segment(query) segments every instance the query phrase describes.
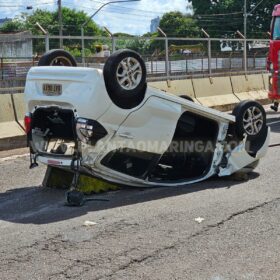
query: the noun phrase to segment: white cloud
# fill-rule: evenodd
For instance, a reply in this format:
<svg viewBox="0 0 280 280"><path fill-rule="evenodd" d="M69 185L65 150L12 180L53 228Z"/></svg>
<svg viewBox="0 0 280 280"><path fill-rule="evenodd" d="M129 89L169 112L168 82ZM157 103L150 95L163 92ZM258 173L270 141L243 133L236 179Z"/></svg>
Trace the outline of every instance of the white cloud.
<svg viewBox="0 0 280 280"><path fill-rule="evenodd" d="M105 26L110 29L112 33L118 32L122 32L139 35L150 31L150 24L152 19L158 16L162 16L162 14L171 11L177 10L182 12L186 12L186 0L153 0L155 1L147 0L142 0L137 2L118 4L113 4L109 5L99 12L99 14L95 17L95 21L100 25ZM93 3L89 0L85 0L82 4L87 3L86 7L87 6ZM95 4L96 9L100 4ZM73 0L77 3L81 1Z"/></svg>
<svg viewBox="0 0 280 280"><path fill-rule="evenodd" d="M121 32L140 35L149 31L151 19L161 15L166 12L178 10L182 12L186 12L186 0L142 0L137 2L118 4L111 4L103 8L94 19L99 26L105 26L114 33L117 32ZM31 1L19 0L15 1L9 0L0 0L1 17L12 17L26 11L26 6L32 5L34 9L36 8L40 8L52 10L56 8L56 0L29 0ZM75 8L79 10L83 10L89 15L93 14L95 10L99 8L102 4L107 2L107 0L98 0L94 1L90 0L62 0L63 5L70 8ZM4 6L14 6L12 7L2 7Z"/></svg>

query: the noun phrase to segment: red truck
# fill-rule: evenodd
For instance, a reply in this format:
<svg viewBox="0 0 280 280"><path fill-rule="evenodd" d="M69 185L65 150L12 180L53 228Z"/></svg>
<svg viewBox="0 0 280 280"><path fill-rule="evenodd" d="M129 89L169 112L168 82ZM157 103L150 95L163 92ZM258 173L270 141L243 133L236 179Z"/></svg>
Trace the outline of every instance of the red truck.
<svg viewBox="0 0 280 280"><path fill-rule="evenodd" d="M271 25L271 36L269 52L267 63L267 69L270 73L269 80L269 90L268 97L273 101L273 105L271 107L274 111L278 111L280 99L280 72L279 74L280 69L279 65L280 61L280 3L274 7L272 15L273 17Z"/></svg>

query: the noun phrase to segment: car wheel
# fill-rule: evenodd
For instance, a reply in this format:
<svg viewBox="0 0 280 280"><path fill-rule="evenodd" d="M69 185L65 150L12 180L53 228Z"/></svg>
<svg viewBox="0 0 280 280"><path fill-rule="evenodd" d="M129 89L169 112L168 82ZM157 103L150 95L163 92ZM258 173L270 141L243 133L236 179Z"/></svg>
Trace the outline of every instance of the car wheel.
<svg viewBox="0 0 280 280"><path fill-rule="evenodd" d="M66 66L75 67L78 65L77 64L73 56L68 52L64 50L58 49L53 49L55 50L51 50L43 55L40 59L38 63L38 66Z"/></svg>
<svg viewBox="0 0 280 280"><path fill-rule="evenodd" d="M247 100L243 101L236 106L233 111L233 115L236 116L236 123L235 128L236 134L239 139L243 139L245 134L247 134L247 138L249 141L257 138L261 135L266 131L266 114L264 109L262 105L254 101Z"/></svg>
<svg viewBox="0 0 280 280"><path fill-rule="evenodd" d="M182 95L178 96L189 101L194 102L194 101L190 96L184 95Z"/></svg>
<svg viewBox="0 0 280 280"><path fill-rule="evenodd" d="M108 93L110 97L114 104L123 109L130 109L135 107L139 105L144 99L147 87L146 78L146 68L145 64L143 60L139 54L131 50L126 49L124 50L120 50L111 55L107 60L104 66L103 74L106 87Z"/></svg>

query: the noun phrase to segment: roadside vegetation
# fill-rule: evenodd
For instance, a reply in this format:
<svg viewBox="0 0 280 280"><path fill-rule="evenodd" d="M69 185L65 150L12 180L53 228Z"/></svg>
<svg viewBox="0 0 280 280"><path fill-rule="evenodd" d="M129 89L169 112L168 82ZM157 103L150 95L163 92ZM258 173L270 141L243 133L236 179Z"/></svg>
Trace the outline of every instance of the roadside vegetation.
<svg viewBox="0 0 280 280"><path fill-rule="evenodd" d="M235 38L237 30L243 31L243 9L244 1L235 1L223 0L219 1L205 0L188 0L192 5L193 13L187 13L187 8L185 14L177 11L167 13L162 16L160 22L160 28L166 33L168 37L185 37L192 38L205 36L201 33L201 28L205 29L211 37L220 38ZM58 13L39 9L34 11L31 15L24 13L10 21L8 21L1 27L0 32L5 33L9 33L25 31L29 31L34 35L42 35L41 31L36 24L37 21L51 35L59 35L58 17ZM272 10L276 2L272 0L268 0L261 4L258 0L248 0L248 12L254 10L248 17L248 37L253 38L267 38L270 24ZM155 54L160 56L164 50L164 41L155 39L164 36L159 32L147 33L136 38L129 34L121 33L114 34L116 41L116 45L119 49L125 47L139 52L144 55L149 54ZM62 9L63 17L63 34L68 35L77 36L81 35L81 25L89 18L85 12L71 9L65 7ZM85 52L86 56L90 56L96 53L98 47L103 44L111 46L111 40L108 34L91 19L84 28L84 34L90 36L101 36L105 39L95 41L85 40ZM179 52L185 49L189 49L188 45L197 50L198 48L197 42L170 40L169 44L175 52ZM81 40L72 40L68 39L64 41L64 47L68 50L76 57L81 57ZM44 40L36 38L33 42L34 52L39 54L45 51ZM57 39L50 39L50 48L58 48L59 43ZM217 45L212 47L218 49L221 47L217 41ZM200 50L204 50L206 46L200 46Z"/></svg>

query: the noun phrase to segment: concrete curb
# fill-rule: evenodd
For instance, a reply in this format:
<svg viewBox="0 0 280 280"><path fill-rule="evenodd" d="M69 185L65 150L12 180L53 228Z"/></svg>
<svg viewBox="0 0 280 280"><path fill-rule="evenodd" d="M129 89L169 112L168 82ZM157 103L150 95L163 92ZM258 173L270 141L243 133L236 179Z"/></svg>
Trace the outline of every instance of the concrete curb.
<svg viewBox="0 0 280 280"><path fill-rule="evenodd" d="M15 136L4 138L0 138L0 151L10 150L15 149L22 148L27 146L27 140L26 135L22 135L20 136Z"/></svg>

